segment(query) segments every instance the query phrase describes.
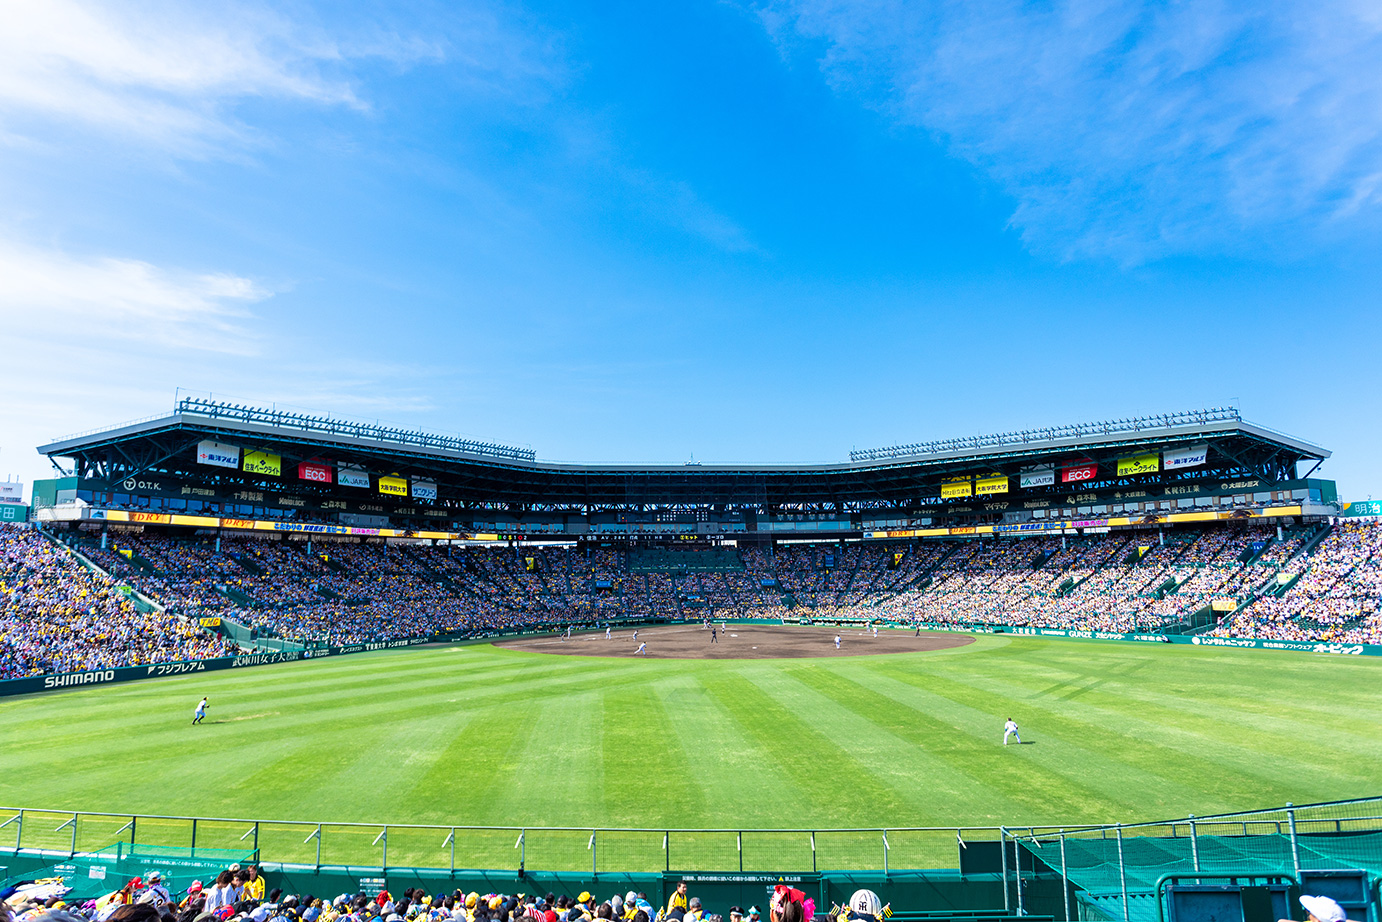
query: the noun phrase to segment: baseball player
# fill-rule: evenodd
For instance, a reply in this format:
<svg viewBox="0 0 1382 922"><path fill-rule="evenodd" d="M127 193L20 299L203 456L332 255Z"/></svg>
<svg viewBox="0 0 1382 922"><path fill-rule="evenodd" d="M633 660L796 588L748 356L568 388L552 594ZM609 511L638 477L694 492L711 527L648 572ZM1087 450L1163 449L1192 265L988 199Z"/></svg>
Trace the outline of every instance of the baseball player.
<svg viewBox="0 0 1382 922"><path fill-rule="evenodd" d="M1018 726L1011 717L1005 722L1003 744L1007 746L1009 736L1015 737L1019 745L1022 742L1018 730Z"/></svg>
<svg viewBox="0 0 1382 922"><path fill-rule="evenodd" d="M195 725L203 721L206 714L206 710L208 706L208 699L204 696L198 703L194 712L194 718L191 724Z"/></svg>
<svg viewBox="0 0 1382 922"><path fill-rule="evenodd" d="M646 656L646 642L641 642L635 654Z"/></svg>

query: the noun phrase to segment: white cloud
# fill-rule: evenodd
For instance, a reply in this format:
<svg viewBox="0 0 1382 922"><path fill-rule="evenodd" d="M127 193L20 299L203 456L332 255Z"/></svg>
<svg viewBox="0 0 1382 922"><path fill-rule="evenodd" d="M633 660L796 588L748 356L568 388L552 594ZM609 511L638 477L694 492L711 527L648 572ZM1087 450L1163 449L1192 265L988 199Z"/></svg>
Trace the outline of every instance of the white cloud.
<svg viewBox="0 0 1382 922"><path fill-rule="evenodd" d="M162 268L140 260L102 256L80 257L0 240L0 313L10 334L37 344L132 341L186 350L244 355L255 352L255 340L248 306L269 296L270 292L250 279L227 273L202 273Z"/></svg>
<svg viewBox="0 0 1382 922"><path fill-rule="evenodd" d="M0 137L49 136L57 129L93 130L188 157L212 156L259 140L255 129L236 117L236 105L254 99L293 101L315 106L369 109L355 84L361 64L382 60L403 69L421 62L450 65L450 73L473 91L525 94L548 79L547 50L513 30L481 3L445 8L437 15L415 15L407 8L385 8L366 16L327 7L335 19L330 28L316 22L304 7L291 19L277 7L248 1L211 5L151 1L116 5L87 0L0 1Z"/></svg>
<svg viewBox="0 0 1382 922"><path fill-rule="evenodd" d="M903 0L781 0L760 11L769 30L789 49L811 48L832 85L862 97L904 123L921 126L997 182L1017 202L1012 222L1032 249L1064 258L1105 257L1128 263L1188 252L1250 252L1263 246L1285 251L1377 229L1382 193L1382 84L1375 79L1382 53L1382 15L1365 4L1232 4L1223 0L1184 4L1073 0L1044 3L941 1L921 7Z"/></svg>
<svg viewBox="0 0 1382 922"><path fill-rule="evenodd" d="M42 3L0 2L6 25L0 32L0 102L9 124L34 115L67 126L84 126L191 154L206 152L211 144L242 135L245 130L224 114L224 103L247 97L293 98L324 105L360 105L348 81L325 75L324 66L341 58L340 50L328 39L307 34L288 22L250 8L224 7L219 21L212 19L201 5L156 4L110 7L74 0L46 0Z"/></svg>

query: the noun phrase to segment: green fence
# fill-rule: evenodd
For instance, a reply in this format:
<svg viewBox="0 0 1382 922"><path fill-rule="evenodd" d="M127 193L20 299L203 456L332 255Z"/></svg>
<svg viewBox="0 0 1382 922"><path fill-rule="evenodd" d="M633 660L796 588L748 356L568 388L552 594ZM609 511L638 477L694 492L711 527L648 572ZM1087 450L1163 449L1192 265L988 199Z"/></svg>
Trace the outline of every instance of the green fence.
<svg viewBox="0 0 1382 922"><path fill-rule="evenodd" d="M249 849L274 862L319 867L324 865L505 870L539 869L552 872L631 873L722 871L773 873L831 870L926 869L955 867L957 840L997 842L1001 830L995 827L795 830L727 829L550 828L330 823L69 812L0 807L0 854L33 852L79 854L117 842L164 847Z"/></svg>
<svg viewBox="0 0 1382 922"><path fill-rule="evenodd" d="M26 879L61 877L71 889L68 901L95 898L120 888L127 880L158 870L170 892L184 892L195 880L208 881L233 863L244 863L254 859L253 851L242 848L225 849L207 848L178 848L118 842L90 852L79 852L0 881L0 887Z"/></svg>
<svg viewBox="0 0 1382 922"><path fill-rule="evenodd" d="M1233 875L1244 879L1285 876L1299 883L1303 872L1346 869L1363 870L1376 879L1382 876L1382 796L1351 800L1141 824L1079 827L1045 827L1003 831L1002 868L1009 905L1021 912L1047 913L1058 919L1108 919L1117 922L1153 922L1157 917L1157 883L1167 875ZM1033 881L1060 878L1059 904L1032 905L1026 896Z"/></svg>

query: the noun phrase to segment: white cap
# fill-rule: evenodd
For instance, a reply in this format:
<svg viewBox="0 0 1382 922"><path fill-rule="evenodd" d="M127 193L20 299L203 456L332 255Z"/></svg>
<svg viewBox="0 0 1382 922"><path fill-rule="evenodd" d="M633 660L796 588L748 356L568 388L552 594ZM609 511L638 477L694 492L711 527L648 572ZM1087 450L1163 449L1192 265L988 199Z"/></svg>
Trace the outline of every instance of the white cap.
<svg viewBox="0 0 1382 922"><path fill-rule="evenodd" d="M1346 914L1342 907L1334 900L1328 897L1304 895L1298 898L1303 907L1320 922L1345 922Z"/></svg>

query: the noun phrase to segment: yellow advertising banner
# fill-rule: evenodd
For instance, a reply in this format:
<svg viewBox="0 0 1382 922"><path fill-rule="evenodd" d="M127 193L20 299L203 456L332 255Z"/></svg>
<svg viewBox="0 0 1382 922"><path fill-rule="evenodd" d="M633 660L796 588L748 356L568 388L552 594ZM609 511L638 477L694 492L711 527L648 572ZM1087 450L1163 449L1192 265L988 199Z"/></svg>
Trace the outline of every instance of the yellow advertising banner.
<svg viewBox="0 0 1382 922"><path fill-rule="evenodd" d="M245 472L277 477L281 476L282 460L280 455L261 451L246 451L243 455L242 468Z"/></svg>
<svg viewBox="0 0 1382 922"><path fill-rule="evenodd" d="M176 525L203 527L217 527L220 523L220 517L185 515L175 515L171 515L171 524Z"/></svg>
<svg viewBox="0 0 1382 922"><path fill-rule="evenodd" d="M947 498L968 497L973 495L972 485L972 481L967 478L960 480L941 483L941 494L942 498Z"/></svg>
<svg viewBox="0 0 1382 922"><path fill-rule="evenodd" d="M1009 489L1009 477L998 475L978 478L975 482L975 495L986 495L1007 493Z"/></svg>
<svg viewBox="0 0 1382 922"><path fill-rule="evenodd" d="M201 627L208 628L215 628L221 626L221 617L202 617L199 622Z"/></svg>
<svg viewBox="0 0 1382 922"><path fill-rule="evenodd" d="M406 497L408 494L408 481L404 478L393 476L380 476L378 482L378 489L381 494L393 495Z"/></svg>
<svg viewBox="0 0 1382 922"><path fill-rule="evenodd" d="M1160 456L1157 452L1142 455L1118 459L1117 464L1117 476L1124 477L1156 472L1160 470Z"/></svg>

